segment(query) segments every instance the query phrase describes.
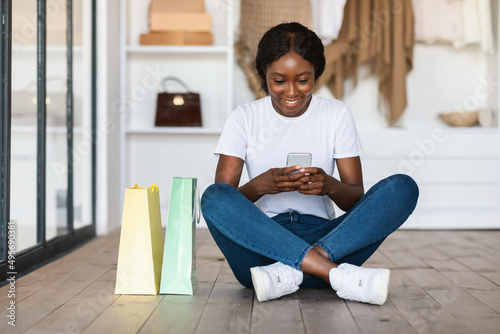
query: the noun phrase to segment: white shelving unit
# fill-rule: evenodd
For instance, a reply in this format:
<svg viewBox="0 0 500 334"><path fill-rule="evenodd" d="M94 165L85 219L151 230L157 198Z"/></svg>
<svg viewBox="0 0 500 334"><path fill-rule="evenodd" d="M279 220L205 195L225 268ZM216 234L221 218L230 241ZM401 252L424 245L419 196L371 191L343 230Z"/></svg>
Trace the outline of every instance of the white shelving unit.
<svg viewBox="0 0 500 334"><path fill-rule="evenodd" d="M200 165L211 170L214 166L208 166L207 161L213 158L212 152L228 113L233 109L234 65L234 36L233 7L229 3L222 6L218 0L205 0L205 9L212 17L212 32L214 36L214 46L139 46L139 34L148 32L148 14L150 0L120 0L121 11L120 58L120 84L121 100L119 104L120 120L120 190L123 197L123 189L137 183L144 187L156 182L161 187L161 204L163 209L167 207L171 178L175 176L196 176L201 187L213 182L213 174L198 175ZM154 127L154 120L157 94L162 91L161 80L168 75L174 75L184 81L192 91L200 93L202 112L202 127ZM169 91L175 91L178 86L174 83L168 83ZM190 151L191 160L179 156Z"/></svg>
<svg viewBox="0 0 500 334"><path fill-rule="evenodd" d="M136 53L138 54L145 53L149 54L156 53L166 54L193 53L201 53L208 54L212 53L217 54L227 54L230 48L229 46L222 46L214 45L212 46L126 46L125 51L130 54Z"/></svg>
<svg viewBox="0 0 500 334"><path fill-rule="evenodd" d="M130 128L126 129L126 134L178 134L195 135L199 134L210 135L218 135L222 132L220 128L194 127L166 127L162 128L158 127L156 128L149 128L151 129L143 128Z"/></svg>

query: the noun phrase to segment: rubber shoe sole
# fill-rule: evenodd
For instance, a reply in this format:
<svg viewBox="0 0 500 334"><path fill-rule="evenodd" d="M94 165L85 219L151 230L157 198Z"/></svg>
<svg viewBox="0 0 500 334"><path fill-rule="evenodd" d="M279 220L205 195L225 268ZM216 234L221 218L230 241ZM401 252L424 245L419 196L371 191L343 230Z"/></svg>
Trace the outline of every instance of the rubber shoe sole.
<svg viewBox="0 0 500 334"><path fill-rule="evenodd" d="M250 269L253 286L258 300L260 302L268 301L270 299L269 298L266 291L266 286L264 278L261 269L258 267L254 267Z"/></svg>
<svg viewBox="0 0 500 334"><path fill-rule="evenodd" d="M381 269L382 271L378 278L379 279L374 280L373 285L373 287L377 293L375 297L371 303L376 305L380 305L384 304L387 298L390 275L390 270L386 269Z"/></svg>

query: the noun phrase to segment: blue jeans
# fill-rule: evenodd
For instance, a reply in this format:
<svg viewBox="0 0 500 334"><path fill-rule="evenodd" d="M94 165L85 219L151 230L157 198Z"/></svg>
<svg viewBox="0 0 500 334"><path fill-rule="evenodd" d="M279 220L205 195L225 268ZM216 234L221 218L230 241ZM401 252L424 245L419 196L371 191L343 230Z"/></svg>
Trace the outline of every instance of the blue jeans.
<svg viewBox="0 0 500 334"><path fill-rule="evenodd" d="M365 262L377 249L386 237L402 225L413 211L418 199L418 187L412 178L406 175L398 174L389 177L379 182L370 189L355 206L341 216L330 220L314 216L288 212L270 218L262 212L240 192L228 184L216 183L207 188L201 199L201 209L212 236L224 255L236 278L243 286L251 288L252 283L249 269L256 266L265 266L278 261L300 270L301 263L307 252L316 244L325 251L336 265L345 262L359 266ZM326 288L331 285L313 275L306 275L300 287Z"/></svg>

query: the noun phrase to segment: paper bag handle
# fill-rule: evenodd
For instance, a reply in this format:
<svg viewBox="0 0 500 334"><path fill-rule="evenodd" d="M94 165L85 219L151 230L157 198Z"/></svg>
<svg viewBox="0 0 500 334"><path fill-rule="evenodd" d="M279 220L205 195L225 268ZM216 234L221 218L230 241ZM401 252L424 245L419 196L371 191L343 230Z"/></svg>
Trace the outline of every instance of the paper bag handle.
<svg viewBox="0 0 500 334"><path fill-rule="evenodd" d="M151 191L151 193L158 192L159 190L159 188L157 184L153 184L148 188L152 188ZM131 188L133 189L137 189L138 187L137 183L136 185L135 183L133 187Z"/></svg>

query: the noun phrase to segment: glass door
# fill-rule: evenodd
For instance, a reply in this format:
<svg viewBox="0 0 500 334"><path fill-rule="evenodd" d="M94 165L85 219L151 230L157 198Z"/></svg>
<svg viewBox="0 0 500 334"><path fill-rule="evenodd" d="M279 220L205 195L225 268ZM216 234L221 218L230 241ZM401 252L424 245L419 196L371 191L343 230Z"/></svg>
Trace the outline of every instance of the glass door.
<svg viewBox="0 0 500 334"><path fill-rule="evenodd" d="M37 244L37 110L37 90L38 86L37 75L37 0L13 0L12 5L12 20L11 101L10 174L10 222L16 226L16 251L21 251Z"/></svg>
<svg viewBox="0 0 500 334"><path fill-rule="evenodd" d="M5 281L7 273L17 273L28 270L37 264L95 235L95 116L95 77L96 73L95 48L95 0L2 0L0 10L1 22L0 68L1 120L1 154L0 259L0 282ZM13 267L9 261L9 256L16 263Z"/></svg>

